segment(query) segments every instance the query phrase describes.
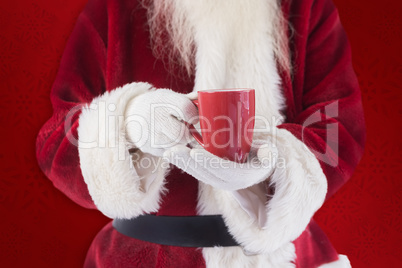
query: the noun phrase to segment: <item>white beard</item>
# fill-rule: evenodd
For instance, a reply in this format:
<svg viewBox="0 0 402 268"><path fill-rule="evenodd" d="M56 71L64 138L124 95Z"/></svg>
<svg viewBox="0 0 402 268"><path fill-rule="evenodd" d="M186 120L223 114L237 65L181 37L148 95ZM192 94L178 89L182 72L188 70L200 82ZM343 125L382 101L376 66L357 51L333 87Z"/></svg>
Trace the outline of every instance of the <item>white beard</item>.
<svg viewBox="0 0 402 268"><path fill-rule="evenodd" d="M286 26L280 9L279 0L270 0L266 1L256 0L220 0L216 1L210 0L191 1L185 0L143 0L148 10L148 19L150 26L154 50L156 56L168 59L170 65L178 63L184 66L189 74L194 73L196 48L195 39L208 38L216 34L221 35L221 39L226 39L226 44L222 44L226 52L223 56L230 54L236 54L236 50L243 49L245 41L253 42L253 32L248 27L258 27L271 37L273 52L281 67L290 72L290 67L287 46L287 41L284 30ZM204 33L196 33L200 27L204 28ZM263 21L258 22L258 17L265 17Z"/></svg>

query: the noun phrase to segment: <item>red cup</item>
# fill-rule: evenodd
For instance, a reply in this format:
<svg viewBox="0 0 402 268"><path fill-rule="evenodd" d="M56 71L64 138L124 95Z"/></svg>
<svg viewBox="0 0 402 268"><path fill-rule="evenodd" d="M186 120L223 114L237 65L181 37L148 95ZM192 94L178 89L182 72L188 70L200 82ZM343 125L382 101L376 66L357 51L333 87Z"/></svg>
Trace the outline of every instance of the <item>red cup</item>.
<svg viewBox="0 0 402 268"><path fill-rule="evenodd" d="M254 127L255 115L255 89L220 89L218 90L212 90L198 91L198 99L193 101L199 110L200 125L202 135L197 131L193 125L187 124L193 137L197 140L197 142L209 152L219 157L241 163L245 162L251 147Z"/></svg>

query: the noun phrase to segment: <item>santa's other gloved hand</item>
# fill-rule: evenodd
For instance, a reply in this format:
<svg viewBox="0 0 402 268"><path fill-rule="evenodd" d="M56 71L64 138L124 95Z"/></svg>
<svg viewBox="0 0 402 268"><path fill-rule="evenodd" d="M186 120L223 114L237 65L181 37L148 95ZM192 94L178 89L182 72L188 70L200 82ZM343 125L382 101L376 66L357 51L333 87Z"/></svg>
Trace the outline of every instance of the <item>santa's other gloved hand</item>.
<svg viewBox="0 0 402 268"><path fill-rule="evenodd" d="M189 148L183 145L178 145L166 150L163 156L171 163L194 177L198 180L219 189L233 191L244 189L268 179L274 170L278 154L277 149L266 142L260 141L254 141L247 162L243 163L238 163L223 159L210 153L203 148Z"/></svg>
<svg viewBox="0 0 402 268"><path fill-rule="evenodd" d="M167 89L158 89L143 94L133 99L128 105L125 113L126 133L126 137L129 143L143 152L158 156L162 156L166 149L179 144L185 144L191 141L189 131L183 121L185 121L193 124L197 122L198 118L198 111L196 107L187 96Z"/></svg>

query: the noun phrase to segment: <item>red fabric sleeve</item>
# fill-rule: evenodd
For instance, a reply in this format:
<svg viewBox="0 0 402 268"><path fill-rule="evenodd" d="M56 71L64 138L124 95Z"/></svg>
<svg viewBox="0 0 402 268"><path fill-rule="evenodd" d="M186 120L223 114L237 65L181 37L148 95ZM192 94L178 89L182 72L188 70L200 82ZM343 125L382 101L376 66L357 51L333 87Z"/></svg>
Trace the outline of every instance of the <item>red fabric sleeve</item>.
<svg viewBox="0 0 402 268"><path fill-rule="evenodd" d="M338 13L332 2L327 0L318 0L313 3L311 10L305 11L310 13L309 25L303 25L305 31L296 28L296 35L305 34L307 38L302 42L296 43L296 60L295 79L294 83L295 115L287 122L279 126L289 131L308 146L313 152L319 161L328 181L328 190L326 198L330 197L349 179L362 156L365 140L365 127L360 90L357 79L352 67L350 46L339 19Z"/></svg>
<svg viewBox="0 0 402 268"><path fill-rule="evenodd" d="M97 27L106 27L107 23L101 21L107 21L107 14L103 11L106 5L101 1L90 1L80 15L73 31L66 46L56 78L51 91L51 100L53 108L53 115L47 123L43 126L38 135L36 148L38 161L41 168L57 188L63 192L74 201L87 208L95 208L81 173L77 146L76 146L78 119L82 105L90 102L95 97L105 92L106 43L105 36L101 36L92 22L95 18Z"/></svg>

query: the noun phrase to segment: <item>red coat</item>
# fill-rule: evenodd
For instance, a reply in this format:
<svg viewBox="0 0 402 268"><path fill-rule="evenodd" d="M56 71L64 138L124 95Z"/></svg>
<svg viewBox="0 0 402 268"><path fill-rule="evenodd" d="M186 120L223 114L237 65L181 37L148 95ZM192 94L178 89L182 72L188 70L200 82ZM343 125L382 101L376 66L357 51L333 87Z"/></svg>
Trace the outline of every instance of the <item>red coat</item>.
<svg viewBox="0 0 402 268"><path fill-rule="evenodd" d="M58 74L51 93L54 114L40 131L37 142L37 158L42 169L56 187L81 206L97 209L82 175L77 147L69 141L76 138L80 112L69 113L71 109L91 103L95 98L133 81L146 81L158 88L170 88L176 92L187 93L192 91L194 80L174 75L166 70L161 60L155 59L150 48L148 32L146 26L146 13L137 1L94 0L89 2L81 14L65 49ZM364 121L359 87L351 62L350 48L335 7L330 0L314 0L296 1L283 1L282 10L294 29L294 34L288 39L294 70L292 77L286 72L280 73L286 102L286 121L278 127L287 130L316 152L328 152L327 157L339 157L339 163L334 167L317 156L328 183L327 199L334 194L351 176L362 155L365 139ZM102 229L93 242L86 259L86 267L204 267L205 262L201 251L194 248L184 248L158 245L129 238L117 233L109 224ZM157 215L196 215L198 180L174 168L166 178L165 186L168 190L157 211ZM295 242L297 267L314 267L337 260L338 255L320 228L313 221ZM303 127L304 120L334 101L339 107L337 116ZM334 123L338 124L339 152L332 152L324 127ZM66 122L72 122L71 126L65 131Z"/></svg>

